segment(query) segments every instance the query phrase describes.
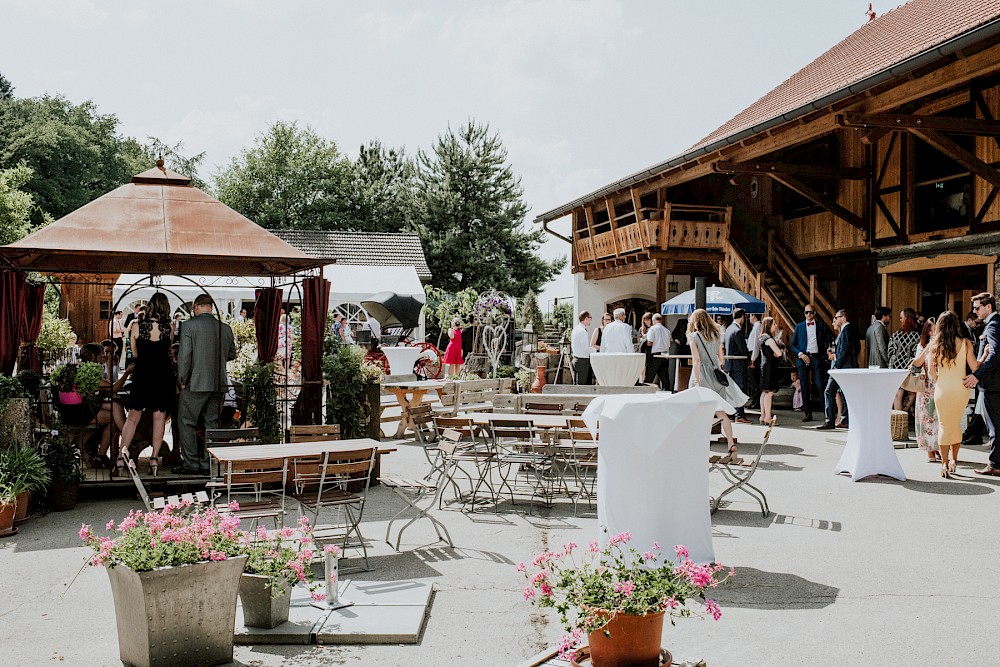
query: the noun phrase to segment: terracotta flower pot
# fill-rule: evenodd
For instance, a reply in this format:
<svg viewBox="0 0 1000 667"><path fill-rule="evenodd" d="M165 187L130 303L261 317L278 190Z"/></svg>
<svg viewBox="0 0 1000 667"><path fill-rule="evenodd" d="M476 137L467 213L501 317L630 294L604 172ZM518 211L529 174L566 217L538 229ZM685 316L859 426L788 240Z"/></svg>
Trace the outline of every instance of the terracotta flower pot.
<svg viewBox="0 0 1000 667"><path fill-rule="evenodd" d="M530 393L542 393L542 389L547 383L546 375L547 369L547 365L536 365L536 377L530 389Z"/></svg>
<svg viewBox="0 0 1000 667"><path fill-rule="evenodd" d="M14 534L16 530L13 526L14 517L16 509L16 500L11 502L0 504L0 537L3 537Z"/></svg>
<svg viewBox="0 0 1000 667"><path fill-rule="evenodd" d="M30 500L30 491L25 491L17 495L16 502L16 509L13 520L15 525L19 525L25 523L28 519L28 515Z"/></svg>
<svg viewBox="0 0 1000 667"><path fill-rule="evenodd" d="M665 612L660 612L643 616L620 614L613 615L605 626L589 634L588 640L593 667L657 667L661 664L660 659L663 624Z"/></svg>

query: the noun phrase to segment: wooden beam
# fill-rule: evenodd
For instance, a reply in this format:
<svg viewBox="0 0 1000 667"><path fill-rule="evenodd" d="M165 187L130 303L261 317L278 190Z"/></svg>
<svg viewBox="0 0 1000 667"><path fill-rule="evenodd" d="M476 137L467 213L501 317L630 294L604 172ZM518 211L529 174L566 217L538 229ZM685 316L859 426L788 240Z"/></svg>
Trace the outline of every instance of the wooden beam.
<svg viewBox="0 0 1000 667"><path fill-rule="evenodd" d="M935 131L982 136L1000 136L1000 121L983 119L958 118L935 116L926 116L902 114L872 114L846 113L838 116L838 123L845 127L882 128L903 130L918 129L927 129Z"/></svg>
<svg viewBox="0 0 1000 667"><path fill-rule="evenodd" d="M839 218L858 228L867 235L867 227L861 217L837 203L826 195L817 191L793 177L781 174L768 173L771 178L827 210Z"/></svg>
<svg viewBox="0 0 1000 667"><path fill-rule="evenodd" d="M656 312L659 312L660 304L666 301L666 278L667 274L666 269L666 260L657 260L656 277Z"/></svg>
<svg viewBox="0 0 1000 667"><path fill-rule="evenodd" d="M1000 186L1000 171L981 160L973 153L937 131L938 130L925 129L911 129L910 131L956 162L965 167L994 186Z"/></svg>
<svg viewBox="0 0 1000 667"><path fill-rule="evenodd" d="M605 198L605 202L607 209L610 224L613 234L612 238L616 256L621 256L621 250L619 246L617 222L615 218L616 215L614 205L610 198Z"/></svg>
<svg viewBox="0 0 1000 667"><path fill-rule="evenodd" d="M609 266L604 268L593 270L585 270L584 275L585 279L592 280L598 280L641 273L648 273L657 271L658 264L658 260L651 259L624 265Z"/></svg>
<svg viewBox="0 0 1000 667"><path fill-rule="evenodd" d="M877 143L879 139L888 134L891 130L884 128L876 128L864 132L861 134L860 139L861 143L865 145L873 145Z"/></svg>
<svg viewBox="0 0 1000 667"><path fill-rule="evenodd" d="M863 180L869 175L866 169L862 168L819 165L802 165L767 162L752 162L738 163L722 160L713 164L713 169L716 173L751 174L767 175L777 173L803 178L808 178L844 180Z"/></svg>
<svg viewBox="0 0 1000 667"><path fill-rule="evenodd" d="M640 213L640 200L639 196L637 192L634 188L630 188L630 194L636 221L637 222L641 222Z"/></svg>

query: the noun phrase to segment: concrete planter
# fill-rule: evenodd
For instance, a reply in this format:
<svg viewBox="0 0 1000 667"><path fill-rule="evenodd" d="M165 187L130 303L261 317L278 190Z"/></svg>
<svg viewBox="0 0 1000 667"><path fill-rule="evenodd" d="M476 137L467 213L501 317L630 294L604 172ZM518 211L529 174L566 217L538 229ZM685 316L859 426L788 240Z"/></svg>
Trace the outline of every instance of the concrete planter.
<svg viewBox="0 0 1000 667"><path fill-rule="evenodd" d="M31 444L31 404L29 398L11 398L0 401L0 441L9 446L26 446Z"/></svg>
<svg viewBox="0 0 1000 667"><path fill-rule="evenodd" d="M249 627L274 628L288 620L292 593L292 585L288 584L284 593L276 597L272 597L272 592L266 576L244 573L241 578L239 588L239 596L242 607L245 625Z"/></svg>
<svg viewBox="0 0 1000 667"><path fill-rule="evenodd" d="M121 661L128 667L201 667L232 662L237 598L240 579L247 558L243 556L222 561L198 563L137 573L122 565L107 568L114 600Z"/></svg>

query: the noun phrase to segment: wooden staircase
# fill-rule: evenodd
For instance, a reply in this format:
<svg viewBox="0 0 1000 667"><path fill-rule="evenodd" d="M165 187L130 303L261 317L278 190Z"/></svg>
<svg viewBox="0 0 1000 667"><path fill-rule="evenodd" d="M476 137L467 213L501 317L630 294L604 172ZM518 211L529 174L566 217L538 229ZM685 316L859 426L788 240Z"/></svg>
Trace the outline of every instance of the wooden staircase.
<svg viewBox="0 0 1000 667"><path fill-rule="evenodd" d="M768 264L766 268L758 270L728 238L724 246L724 259L719 266L719 278L722 283L745 292L765 302L768 314L777 320L790 337L796 323L804 319L803 306L807 303L812 303L820 319L830 326L836 309L831 301L819 288L814 274L807 274L799 268L797 260L771 231L768 240Z"/></svg>

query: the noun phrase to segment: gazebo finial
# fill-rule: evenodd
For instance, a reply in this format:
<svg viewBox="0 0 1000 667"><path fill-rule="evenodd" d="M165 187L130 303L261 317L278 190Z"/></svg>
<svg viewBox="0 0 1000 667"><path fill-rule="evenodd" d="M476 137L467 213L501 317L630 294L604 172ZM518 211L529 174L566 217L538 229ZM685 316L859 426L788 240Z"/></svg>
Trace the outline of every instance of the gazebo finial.
<svg viewBox="0 0 1000 667"><path fill-rule="evenodd" d="M157 168L163 169L165 164L162 153L161 151L155 163Z"/></svg>

